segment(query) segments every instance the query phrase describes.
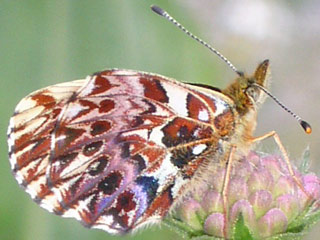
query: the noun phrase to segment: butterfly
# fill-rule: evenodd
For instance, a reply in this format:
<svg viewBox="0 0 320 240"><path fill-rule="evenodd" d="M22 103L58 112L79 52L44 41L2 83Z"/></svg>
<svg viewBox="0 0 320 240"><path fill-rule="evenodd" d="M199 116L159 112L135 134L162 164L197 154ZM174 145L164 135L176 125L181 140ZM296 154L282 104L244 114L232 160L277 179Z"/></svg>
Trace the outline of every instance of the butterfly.
<svg viewBox="0 0 320 240"><path fill-rule="evenodd" d="M250 149L254 141L253 134L256 123L257 108L263 101L268 80L269 60L264 60L257 68L253 75L249 76L242 73L224 90L200 84L186 84L160 75L132 70L112 69L96 73L84 79L53 85L34 92L22 99L17 106L9 124L8 133L9 156L11 165L15 178L36 203L47 210L63 217L71 217L77 219L86 227L101 229L113 234L125 234L149 224L161 221L176 204L206 173L210 167L225 158L235 146L237 152L245 155Z"/></svg>

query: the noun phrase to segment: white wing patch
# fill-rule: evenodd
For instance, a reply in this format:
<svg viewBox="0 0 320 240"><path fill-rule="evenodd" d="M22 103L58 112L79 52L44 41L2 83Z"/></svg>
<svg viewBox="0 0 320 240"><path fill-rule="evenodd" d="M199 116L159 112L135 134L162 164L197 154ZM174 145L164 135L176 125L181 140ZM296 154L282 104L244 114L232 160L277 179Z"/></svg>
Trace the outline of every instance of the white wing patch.
<svg viewBox="0 0 320 240"><path fill-rule="evenodd" d="M205 144L201 144L196 146L195 146L192 151L192 152L194 155L198 155L202 153L207 147Z"/></svg>
<svg viewBox="0 0 320 240"><path fill-rule="evenodd" d="M169 101L169 105L178 115L186 117L188 116L187 102L187 98L188 92L183 89L179 87L174 87L170 84L168 84L164 82L162 85L166 91Z"/></svg>
<svg viewBox="0 0 320 240"><path fill-rule="evenodd" d="M199 112L198 116L199 120L205 121L209 121L209 114L207 110L203 109L202 108Z"/></svg>

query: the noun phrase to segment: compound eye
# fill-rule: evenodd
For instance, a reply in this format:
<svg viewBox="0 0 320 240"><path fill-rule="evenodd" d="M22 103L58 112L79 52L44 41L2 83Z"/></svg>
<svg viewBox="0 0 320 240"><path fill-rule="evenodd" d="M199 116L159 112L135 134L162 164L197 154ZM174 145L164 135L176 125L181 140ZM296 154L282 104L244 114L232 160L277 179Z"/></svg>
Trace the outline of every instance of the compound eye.
<svg viewBox="0 0 320 240"><path fill-rule="evenodd" d="M258 100L259 94L258 89L254 87L248 87L246 90L246 94L250 97L256 102Z"/></svg>

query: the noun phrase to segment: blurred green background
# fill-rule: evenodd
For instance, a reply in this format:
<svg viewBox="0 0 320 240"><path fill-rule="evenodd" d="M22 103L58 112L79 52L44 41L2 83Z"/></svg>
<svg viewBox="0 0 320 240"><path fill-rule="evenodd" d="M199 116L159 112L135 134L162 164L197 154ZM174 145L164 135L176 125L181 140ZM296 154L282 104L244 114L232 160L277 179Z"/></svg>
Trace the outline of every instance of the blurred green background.
<svg viewBox="0 0 320 240"><path fill-rule="evenodd" d="M183 0L170 1L160 0L147 1L137 0L94 0L52 1L20 0L10 1L0 0L0 108L1 112L0 133L1 158L0 167L0 239L4 240L91 239L118 239L102 231L85 229L74 219L64 219L49 213L37 206L19 186L11 175L7 154L6 131L9 119L18 101L29 93L39 88L58 83L82 78L94 72L113 67L133 69L154 72L188 82L206 83L223 88L236 76L225 64L203 47L187 37L163 19L149 11L150 4L156 4L166 9L193 32L211 43L240 69L251 73L259 62L268 57L271 61L273 73L272 92L296 112L304 117L312 124L314 133L307 137L294 120L270 100L266 102L259 115L257 136L274 129L278 132L292 159L298 163L302 152L307 145L311 146L312 170L319 173L319 123L320 115L319 111L320 89L319 73L320 59L320 1L247 0L243 1ZM123 239L179 239L180 237L166 228L156 226ZM320 234L320 225L309 234L308 239L315 239ZM269 139L262 147L269 151L275 151L275 146Z"/></svg>

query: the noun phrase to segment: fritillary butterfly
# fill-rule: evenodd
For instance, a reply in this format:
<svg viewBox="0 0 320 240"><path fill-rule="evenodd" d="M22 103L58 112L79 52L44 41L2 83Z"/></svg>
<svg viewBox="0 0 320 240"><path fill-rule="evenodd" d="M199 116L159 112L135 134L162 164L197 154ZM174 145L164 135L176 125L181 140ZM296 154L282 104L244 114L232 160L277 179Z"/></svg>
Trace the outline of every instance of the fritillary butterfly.
<svg viewBox="0 0 320 240"><path fill-rule="evenodd" d="M166 77L154 74L129 70L113 69L96 73L84 79L50 86L32 93L20 101L16 108L8 129L9 156L13 172L18 182L40 206L58 215L75 218L88 227L102 229L113 234L123 234L150 223L159 222L202 176L211 166L217 163L228 154L231 146L236 146L239 152L246 154L252 145L258 104L262 103L264 93L261 89L266 86L269 67L269 60L264 60L252 76L240 75L226 90L219 90L209 86L185 84Z"/></svg>

